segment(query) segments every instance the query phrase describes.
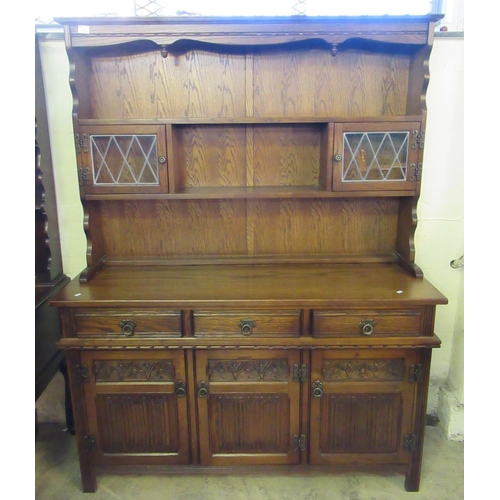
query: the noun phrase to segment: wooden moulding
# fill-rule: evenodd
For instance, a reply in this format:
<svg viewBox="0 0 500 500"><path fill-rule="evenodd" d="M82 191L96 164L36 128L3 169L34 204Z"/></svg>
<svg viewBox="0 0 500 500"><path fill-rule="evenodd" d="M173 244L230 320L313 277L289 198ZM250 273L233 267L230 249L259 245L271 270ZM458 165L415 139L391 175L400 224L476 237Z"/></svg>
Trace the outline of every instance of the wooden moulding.
<svg viewBox="0 0 500 500"><path fill-rule="evenodd" d="M169 46L181 40L189 40L226 45L266 45L314 39L320 39L332 45L342 43L351 38L358 38L376 41L415 44L427 43L429 24L441 18L442 14L426 16L391 16L390 21L377 17L366 16L360 17L285 17L219 18L201 17L185 19L181 17L169 18L127 18L124 29L124 19L118 18L56 18L56 22L70 26L72 46L92 46L112 45L140 39L149 39L154 41L165 51L169 52Z"/></svg>
<svg viewBox="0 0 500 500"><path fill-rule="evenodd" d="M120 349L144 351L152 351L192 349L217 349L238 350L242 349L255 350L274 350L279 349L318 350L396 349L430 349L440 347L441 341L436 335L430 336L408 337L402 339L381 338L376 340L363 338L356 339L343 337L339 339L330 338L326 339L302 337L298 338L287 338L286 344L275 339L244 339L232 340L228 338L222 339L213 339L187 338L177 339L169 338L162 341L155 339L135 339L117 340L64 338L57 343L58 348L64 350L109 350Z"/></svg>

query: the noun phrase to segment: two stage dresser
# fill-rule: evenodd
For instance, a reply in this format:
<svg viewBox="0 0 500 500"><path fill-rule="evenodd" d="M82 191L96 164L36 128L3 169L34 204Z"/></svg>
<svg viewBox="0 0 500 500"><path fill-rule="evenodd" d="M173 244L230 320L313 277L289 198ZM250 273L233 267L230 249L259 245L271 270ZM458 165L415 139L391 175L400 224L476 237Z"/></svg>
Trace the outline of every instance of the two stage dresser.
<svg viewBox="0 0 500 500"><path fill-rule="evenodd" d="M326 473L356 469L399 472L406 476L405 489L416 492L419 487L431 354L441 343L434 333L435 308L448 300L425 279L415 260L414 236L424 148L429 60L437 15L415 17L109 18L57 19L64 27L70 67L76 153L87 243L87 267L51 301L60 309L64 337L57 344L67 355L83 488L87 493L97 490L96 473L130 469L207 472L217 467L303 473L313 467Z"/></svg>

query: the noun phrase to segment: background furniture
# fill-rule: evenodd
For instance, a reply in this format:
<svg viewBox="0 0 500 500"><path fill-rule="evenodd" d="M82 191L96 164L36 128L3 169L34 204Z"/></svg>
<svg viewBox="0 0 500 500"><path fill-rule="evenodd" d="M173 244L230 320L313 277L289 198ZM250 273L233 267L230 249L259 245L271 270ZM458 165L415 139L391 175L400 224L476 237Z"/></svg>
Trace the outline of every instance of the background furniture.
<svg viewBox="0 0 500 500"><path fill-rule="evenodd" d="M57 345L67 353L84 492L96 490L96 471L111 467L152 466L295 466L297 472L312 465L333 471L354 466L405 473L407 490L418 490L420 473L431 350L441 344L433 332L435 307L447 301L425 278L415 262L414 235L421 176L426 117L425 98L435 16L375 18L270 18L58 19L65 28L74 100L75 141L87 244L87 267L51 303L61 308L63 338Z"/></svg>
<svg viewBox="0 0 500 500"><path fill-rule="evenodd" d="M45 104L45 97L38 42L38 37L35 37L35 229L35 402L39 398L56 373L61 370L66 379L66 368L64 352L57 349L56 342L61 338L61 327L58 309L48 306L50 300L70 279L63 274L59 238L55 192L53 177L49 135ZM69 429L73 429L71 410L69 399L69 387L66 383L67 389L66 416Z"/></svg>

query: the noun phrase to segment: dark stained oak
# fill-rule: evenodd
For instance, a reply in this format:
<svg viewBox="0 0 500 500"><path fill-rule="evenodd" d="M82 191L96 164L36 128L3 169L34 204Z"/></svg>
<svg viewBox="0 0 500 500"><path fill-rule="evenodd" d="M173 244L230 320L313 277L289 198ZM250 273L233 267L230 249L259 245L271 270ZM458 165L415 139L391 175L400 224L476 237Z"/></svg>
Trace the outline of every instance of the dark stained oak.
<svg viewBox="0 0 500 500"><path fill-rule="evenodd" d="M385 306L404 307L415 305L445 304L448 300L425 279L414 279L396 265L326 265L211 266L109 267L98 273L90 283L82 284L75 278L53 301L53 305L69 307L124 306L131 304L135 306L154 305L166 307L200 307L208 304L213 307L220 305L229 306L252 306L283 307L287 305L314 307L328 306L335 307Z"/></svg>
<svg viewBox="0 0 500 500"><path fill-rule="evenodd" d="M448 301L425 277L416 263L414 237L423 158L429 61L436 15L422 16L344 17L57 19L64 27L69 59L77 165L87 244L87 267L50 302L60 308L63 337L56 346L67 353L83 491L97 490L96 471L165 470L186 473L268 469L303 474L311 467L322 474L347 469L405 473L407 491L418 491L419 485L431 351L442 343L433 331L436 307Z"/></svg>

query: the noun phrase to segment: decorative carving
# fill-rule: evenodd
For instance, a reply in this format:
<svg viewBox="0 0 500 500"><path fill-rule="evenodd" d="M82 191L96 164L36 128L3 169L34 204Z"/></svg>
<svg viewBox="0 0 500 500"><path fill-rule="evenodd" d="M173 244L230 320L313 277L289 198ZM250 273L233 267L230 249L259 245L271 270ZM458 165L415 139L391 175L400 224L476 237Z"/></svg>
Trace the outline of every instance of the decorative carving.
<svg viewBox="0 0 500 500"><path fill-rule="evenodd" d="M91 344L82 345L72 339L64 339L59 342L59 348L68 351L76 350L81 351L104 351L112 349L126 349L130 351L171 350L189 349L218 350L222 348L230 350L247 349L257 351L269 349L269 345L228 345L212 344L212 345L188 343L184 338L182 344L152 344L147 343L130 345L130 339L129 343L105 342L100 340L98 344L91 343ZM414 342L408 343L403 343L377 344L377 350L407 349L414 349L429 348L438 346L439 342L436 337L432 337L430 343L428 338L424 337L417 337ZM348 349L369 350L373 350L373 345L356 343L343 343L340 345L320 345L314 346L314 350L344 350ZM272 345L271 349L289 349L290 345ZM310 349L309 345L299 345L294 347L299 350Z"/></svg>
<svg viewBox="0 0 500 500"><path fill-rule="evenodd" d="M289 376L289 368L287 359L280 359L276 360L209 360L208 367L209 381L239 381L243 380L256 381L260 380L265 381L288 380Z"/></svg>
<svg viewBox="0 0 500 500"><path fill-rule="evenodd" d="M346 360L341 362L328 360L323 362L322 370L323 380L348 381L374 379L384 381L402 380L404 373L404 359L386 360L380 360Z"/></svg>
<svg viewBox="0 0 500 500"><path fill-rule="evenodd" d="M123 360L97 360L93 363L95 380L99 382L133 382L156 381L170 381L174 379L175 372L174 365L172 360L151 361L145 360L141 361Z"/></svg>

